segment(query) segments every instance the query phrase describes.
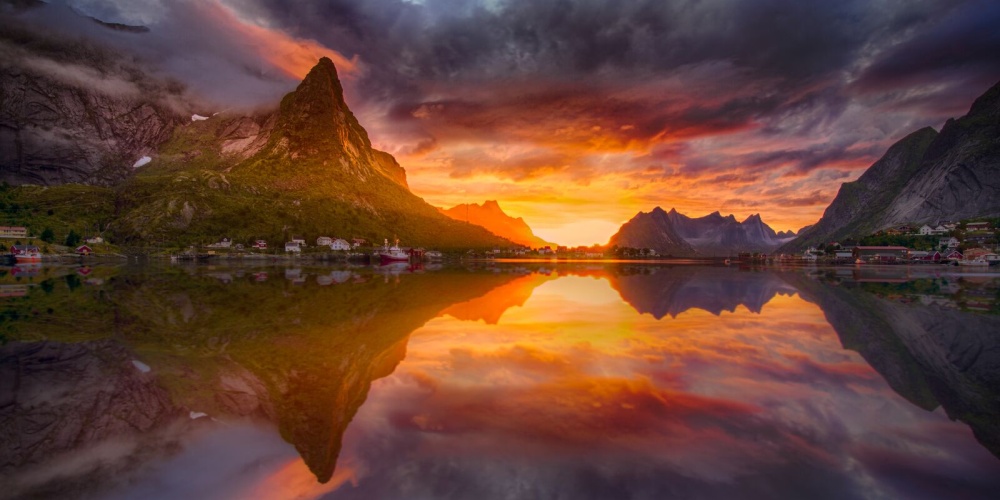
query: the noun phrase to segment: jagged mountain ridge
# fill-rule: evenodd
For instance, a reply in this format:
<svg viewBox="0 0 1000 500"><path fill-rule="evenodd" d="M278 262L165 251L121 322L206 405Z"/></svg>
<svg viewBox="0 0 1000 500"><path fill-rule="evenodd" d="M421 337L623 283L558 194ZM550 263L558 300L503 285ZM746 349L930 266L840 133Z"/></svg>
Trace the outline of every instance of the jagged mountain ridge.
<svg viewBox="0 0 1000 500"><path fill-rule="evenodd" d="M790 252L800 250L805 247L869 234L882 229L904 224L933 224L939 221L1000 216L1000 95L999 82L974 102L967 114L961 118L948 120L939 133L929 127L913 132L896 143L858 179L844 184L819 221L779 250Z"/></svg>
<svg viewBox="0 0 1000 500"><path fill-rule="evenodd" d="M724 217L717 211L700 218L691 218L672 209L668 212L656 206L650 213L641 212L624 224L610 240L609 245L638 248L652 248L662 255L685 256L723 256L741 252L769 252L788 241L790 231L782 237L760 219L759 214L755 214L740 222L732 215Z"/></svg>
<svg viewBox="0 0 1000 500"><path fill-rule="evenodd" d="M506 214L495 200L487 200L482 205L474 203L457 205L449 209L438 209L445 215L453 219L481 226L494 233L510 240L515 243L533 248L538 248L548 246L555 248L556 244L544 240L536 235L522 218L513 218Z"/></svg>

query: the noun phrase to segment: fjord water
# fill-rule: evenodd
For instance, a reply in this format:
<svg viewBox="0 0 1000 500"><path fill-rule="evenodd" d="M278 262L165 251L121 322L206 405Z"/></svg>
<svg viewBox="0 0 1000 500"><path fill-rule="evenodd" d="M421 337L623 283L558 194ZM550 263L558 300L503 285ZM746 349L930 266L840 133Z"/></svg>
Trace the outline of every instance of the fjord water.
<svg viewBox="0 0 1000 500"><path fill-rule="evenodd" d="M0 496L122 498L990 498L1000 486L1000 274L963 274L938 268L753 269L615 264L491 264L440 268L168 266L3 268L0 304L0 477L7 486Z"/></svg>

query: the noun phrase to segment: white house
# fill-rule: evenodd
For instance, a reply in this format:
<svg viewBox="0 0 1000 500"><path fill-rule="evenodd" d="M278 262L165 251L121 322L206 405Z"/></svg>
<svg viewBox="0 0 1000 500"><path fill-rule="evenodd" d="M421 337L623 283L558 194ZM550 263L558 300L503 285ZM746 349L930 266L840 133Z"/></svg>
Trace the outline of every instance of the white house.
<svg viewBox="0 0 1000 500"><path fill-rule="evenodd" d="M346 251L351 249L351 244L343 239L339 238L332 241L329 245L331 249L335 251L340 250Z"/></svg>
<svg viewBox="0 0 1000 500"><path fill-rule="evenodd" d="M923 225L919 230L919 234L924 236L929 235L935 234L933 228L932 228L928 225Z"/></svg>
<svg viewBox="0 0 1000 500"><path fill-rule="evenodd" d="M301 253L301 246L295 241L285 242L285 252Z"/></svg>
<svg viewBox="0 0 1000 500"><path fill-rule="evenodd" d="M220 241L208 245L208 248L230 248L233 242L228 238L223 237Z"/></svg>
<svg viewBox="0 0 1000 500"><path fill-rule="evenodd" d="M101 244L105 242L101 236L93 236L95 237L87 238L84 243L93 244Z"/></svg>
<svg viewBox="0 0 1000 500"><path fill-rule="evenodd" d="M939 247L953 248L957 248L959 245L959 241L954 236L949 238L943 238L939 240Z"/></svg>
<svg viewBox="0 0 1000 500"><path fill-rule="evenodd" d="M294 243L301 247L302 247L306 246L306 242L304 237L300 236L293 236L290 243Z"/></svg>
<svg viewBox="0 0 1000 500"><path fill-rule="evenodd" d="M328 246L332 244L334 240L330 237L325 236L321 236L317 238L316 243L317 246Z"/></svg>

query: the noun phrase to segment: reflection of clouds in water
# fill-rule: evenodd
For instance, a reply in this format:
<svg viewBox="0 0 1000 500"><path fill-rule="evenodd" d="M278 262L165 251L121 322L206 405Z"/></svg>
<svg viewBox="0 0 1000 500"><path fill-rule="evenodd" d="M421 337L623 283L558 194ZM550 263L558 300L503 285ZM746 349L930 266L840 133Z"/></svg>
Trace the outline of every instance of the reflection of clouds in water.
<svg viewBox="0 0 1000 500"><path fill-rule="evenodd" d="M996 484L997 463L974 443L966 426L949 423L943 412L927 413L899 398L856 353L844 350L820 309L792 294L768 292L767 308L743 308L722 315L697 308L660 320L628 311L603 279L585 289L577 277L543 284L520 307L507 310L495 325L438 317L412 335L407 358L390 378L377 381L346 438L343 456L363 461L373 479L335 492L335 497L571 497L575 498L682 497L772 497L854 498L881 496L938 497L933 487L922 490L900 484L901 478L931 474L930 482L950 484L954 493L983 494Z"/></svg>
<svg viewBox="0 0 1000 500"><path fill-rule="evenodd" d="M344 467L343 477L325 485L317 483L292 446L282 440L276 429L240 425L233 427L220 427L201 431L206 433L187 443L179 454L160 463L151 465L148 473L140 476L127 485L107 496L113 499L127 499L142 498L147 500L189 498L239 499L244 498L278 498L274 494L280 491L283 498L313 498L331 490L348 479L351 467Z"/></svg>

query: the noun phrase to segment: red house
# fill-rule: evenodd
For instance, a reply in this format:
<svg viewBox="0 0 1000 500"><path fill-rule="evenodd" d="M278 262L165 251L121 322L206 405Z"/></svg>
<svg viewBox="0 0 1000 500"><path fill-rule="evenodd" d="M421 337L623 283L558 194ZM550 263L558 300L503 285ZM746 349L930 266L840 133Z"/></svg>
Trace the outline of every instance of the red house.
<svg viewBox="0 0 1000 500"><path fill-rule="evenodd" d="M80 245L82 246L78 246L75 250L76 253L82 255L88 255L92 253L92 249L87 245Z"/></svg>
<svg viewBox="0 0 1000 500"><path fill-rule="evenodd" d="M963 258L963 254L957 250L951 250L945 255L944 255L943 259L948 260L960 260Z"/></svg>

